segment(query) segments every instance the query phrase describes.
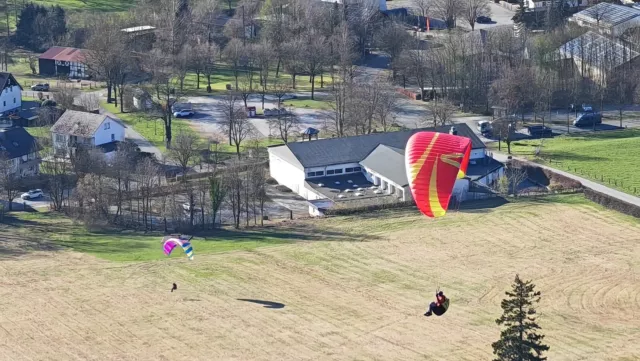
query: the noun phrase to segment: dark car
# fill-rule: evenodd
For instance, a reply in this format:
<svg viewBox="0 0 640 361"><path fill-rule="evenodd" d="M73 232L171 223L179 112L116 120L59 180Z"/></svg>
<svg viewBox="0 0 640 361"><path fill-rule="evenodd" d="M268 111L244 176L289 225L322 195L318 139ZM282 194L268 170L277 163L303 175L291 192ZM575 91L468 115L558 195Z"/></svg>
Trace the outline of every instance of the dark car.
<svg viewBox="0 0 640 361"><path fill-rule="evenodd" d="M602 122L602 115L599 113L583 113L578 116L574 122L573 125L577 127L581 127L592 126L595 124L601 124Z"/></svg>
<svg viewBox="0 0 640 361"><path fill-rule="evenodd" d="M487 24L492 23L492 19L490 17L484 16L478 16L476 20L476 23L483 24Z"/></svg>
<svg viewBox="0 0 640 361"><path fill-rule="evenodd" d="M49 91L49 84L47 83L40 83L32 86L31 85L31 90L36 91Z"/></svg>
<svg viewBox="0 0 640 361"><path fill-rule="evenodd" d="M533 125L527 127L527 132L529 136L534 137L550 137L554 134L553 133L552 129L545 126L539 125Z"/></svg>

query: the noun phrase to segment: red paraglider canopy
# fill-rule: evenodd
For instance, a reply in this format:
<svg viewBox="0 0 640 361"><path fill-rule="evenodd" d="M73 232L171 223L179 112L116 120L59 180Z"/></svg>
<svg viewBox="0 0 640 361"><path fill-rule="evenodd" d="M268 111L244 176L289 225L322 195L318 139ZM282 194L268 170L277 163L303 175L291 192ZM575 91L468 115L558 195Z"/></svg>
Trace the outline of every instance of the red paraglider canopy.
<svg viewBox="0 0 640 361"><path fill-rule="evenodd" d="M471 149L471 139L451 134L431 132L420 132L413 135L408 141L405 152L406 171L412 194L417 206L422 213L429 217L435 218L445 216L456 179L464 177L467 170Z"/></svg>

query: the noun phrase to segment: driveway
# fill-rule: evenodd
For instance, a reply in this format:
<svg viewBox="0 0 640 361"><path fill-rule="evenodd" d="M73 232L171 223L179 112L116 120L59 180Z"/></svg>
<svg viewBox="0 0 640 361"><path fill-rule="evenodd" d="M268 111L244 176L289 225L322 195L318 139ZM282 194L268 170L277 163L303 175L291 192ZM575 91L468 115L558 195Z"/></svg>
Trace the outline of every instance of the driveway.
<svg viewBox="0 0 640 361"><path fill-rule="evenodd" d="M139 133L132 128L132 127L127 125L125 129L125 138L132 141L139 147L141 152L151 153L155 156L157 160L163 160L163 155L159 148L158 148L150 142ZM119 118L113 114L108 112L101 108L100 112L116 119Z"/></svg>

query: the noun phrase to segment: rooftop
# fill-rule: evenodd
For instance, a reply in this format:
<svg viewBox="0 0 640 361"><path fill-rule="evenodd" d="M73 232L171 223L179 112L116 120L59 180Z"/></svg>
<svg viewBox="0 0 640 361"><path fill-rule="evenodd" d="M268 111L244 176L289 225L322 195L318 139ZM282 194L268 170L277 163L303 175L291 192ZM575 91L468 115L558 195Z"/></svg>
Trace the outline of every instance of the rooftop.
<svg viewBox="0 0 640 361"><path fill-rule="evenodd" d="M143 26L139 26L122 29L121 30L122 32L131 33L140 32L142 31L153 30L157 29L155 27L147 25Z"/></svg>
<svg viewBox="0 0 640 361"><path fill-rule="evenodd" d="M0 129L0 151L7 154L9 159L17 158L26 155L35 151L37 146L34 138L22 127L14 127L12 128Z"/></svg>
<svg viewBox="0 0 640 361"><path fill-rule="evenodd" d="M391 181L401 186L407 186L409 183L406 174L406 170L404 154L404 149L402 149L391 147L381 144L374 149L365 159L360 162L361 165L376 173L383 175Z"/></svg>
<svg viewBox="0 0 640 361"><path fill-rule="evenodd" d="M309 179L306 182L310 188L335 202L339 202L357 200L389 198L397 202L397 197L387 194L383 191L380 193L375 193L378 187L369 182L362 173L354 173L345 175L324 177Z"/></svg>
<svg viewBox="0 0 640 361"><path fill-rule="evenodd" d="M76 62L83 62L85 59L85 50L76 48L66 47L62 47L54 46L49 49L44 53L39 56L39 59L43 59L63 61Z"/></svg>
<svg viewBox="0 0 640 361"><path fill-rule="evenodd" d="M20 87L21 90L22 88L15 78L14 78L12 74L7 72L0 72L0 91L4 90L6 86L11 86L16 85Z"/></svg>
<svg viewBox="0 0 640 361"><path fill-rule="evenodd" d="M103 122L108 116L105 114L97 114L79 111L67 110L62 115L51 128L51 133L64 134L85 137L89 137L93 136ZM116 119L109 117L112 120L122 124Z"/></svg>
<svg viewBox="0 0 640 361"><path fill-rule="evenodd" d="M582 59L581 55L587 55L585 61L590 65L608 69L615 68L635 58L640 54L630 48L630 46L620 41L609 38L594 32L590 31L562 45L558 51L560 55L563 59Z"/></svg>
<svg viewBox="0 0 640 361"><path fill-rule="evenodd" d="M278 156L283 158L291 163L296 163L287 158L295 157L302 167L307 168L331 165L336 164L357 163L363 160L380 144L399 149L404 149L409 138L414 134L421 131L433 131L447 134L452 126L443 126L434 128L424 128L405 131L389 132L338 138L331 138L300 142L291 142L285 145L269 146L270 151ZM467 124L461 123L455 125L459 135L471 139L473 149L485 148L484 144Z"/></svg>
<svg viewBox="0 0 640 361"><path fill-rule="evenodd" d="M640 10L630 7L604 2L602 2L579 12L574 15L575 19L593 24L594 25L599 25L614 26L630 20L636 17L640 16Z"/></svg>

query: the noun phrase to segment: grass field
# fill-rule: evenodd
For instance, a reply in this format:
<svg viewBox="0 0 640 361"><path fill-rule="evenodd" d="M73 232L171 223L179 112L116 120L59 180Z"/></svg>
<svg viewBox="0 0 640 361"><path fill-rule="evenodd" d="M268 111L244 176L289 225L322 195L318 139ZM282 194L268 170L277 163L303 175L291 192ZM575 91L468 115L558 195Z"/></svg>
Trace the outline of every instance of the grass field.
<svg viewBox="0 0 640 361"><path fill-rule="evenodd" d="M122 0L34 0L35 3L48 6L58 5L66 9L75 10L102 12L112 12L125 11L135 5L135 1L129 0L130 1Z"/></svg>
<svg viewBox="0 0 640 361"><path fill-rule="evenodd" d="M640 194L640 167L638 161L637 151L640 146L640 129L630 129L621 131L607 131L578 135L563 136L544 140L540 155L543 159L536 159L557 168L600 182L633 194L635 186L636 194ZM512 153L533 159L536 148L541 144L540 139L530 141L520 141L512 143Z"/></svg>
<svg viewBox="0 0 640 361"><path fill-rule="evenodd" d="M259 244L246 248L230 233L220 233L215 239L194 241L195 261L178 254L167 259L160 250L160 236L129 234L97 234L52 216L30 215L4 226L0 279L4 314L0 324L0 355L8 360L472 360L491 359L491 344L500 334L494 320L501 314L499 304L516 273L535 282L543 297L537 309L551 360L634 360L640 358L640 235L639 222L586 203L578 196L508 204L497 208L454 212L435 222L409 211L384 212L362 216L300 221L269 229L267 235L247 234ZM452 298L448 314L428 319L422 316L438 285ZM241 299L278 302L270 309ZM178 283L178 292L169 293L172 282ZM62 245L74 248L68 251L58 250Z"/></svg>

